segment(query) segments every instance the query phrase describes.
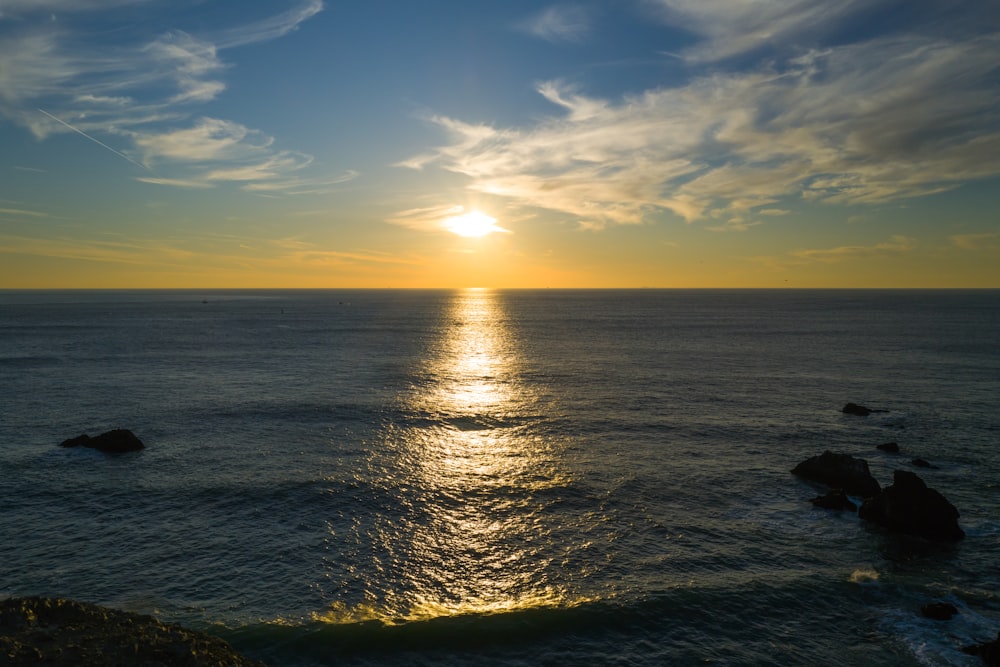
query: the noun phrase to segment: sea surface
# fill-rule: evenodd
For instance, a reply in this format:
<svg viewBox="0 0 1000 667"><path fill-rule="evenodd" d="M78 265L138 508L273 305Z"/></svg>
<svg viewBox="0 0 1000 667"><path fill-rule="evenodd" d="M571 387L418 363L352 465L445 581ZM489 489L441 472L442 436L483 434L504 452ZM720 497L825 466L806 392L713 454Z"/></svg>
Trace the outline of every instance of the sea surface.
<svg viewBox="0 0 1000 667"><path fill-rule="evenodd" d="M245 654L273 665L977 665L960 647L994 638L1000 628L1000 291L676 290L488 291L331 290L327 291L0 291L0 596L63 596L143 613L221 635ZM957 506L967 538L954 546L886 534L851 514L816 509L808 501L823 490L788 473L795 464L828 449L865 458L884 487L895 469L913 470ZM128 427L146 443L145 451L117 456L58 446L64 438ZM948 622L924 619L918 608L935 600L953 603L961 613ZM888 411L863 418L840 413L848 400ZM875 449L889 440L900 443L899 456ZM932 470L912 467L915 456L932 462Z"/></svg>

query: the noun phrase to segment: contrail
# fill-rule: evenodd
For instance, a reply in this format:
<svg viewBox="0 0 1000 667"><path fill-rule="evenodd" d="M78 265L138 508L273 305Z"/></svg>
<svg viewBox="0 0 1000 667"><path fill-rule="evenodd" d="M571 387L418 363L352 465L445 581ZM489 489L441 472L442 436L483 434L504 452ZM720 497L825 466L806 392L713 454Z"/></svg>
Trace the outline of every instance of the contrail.
<svg viewBox="0 0 1000 667"><path fill-rule="evenodd" d="M127 156L88 134L40 108L36 108L40 112L93 142L132 163L138 166L148 170L147 166L132 159Z"/></svg>

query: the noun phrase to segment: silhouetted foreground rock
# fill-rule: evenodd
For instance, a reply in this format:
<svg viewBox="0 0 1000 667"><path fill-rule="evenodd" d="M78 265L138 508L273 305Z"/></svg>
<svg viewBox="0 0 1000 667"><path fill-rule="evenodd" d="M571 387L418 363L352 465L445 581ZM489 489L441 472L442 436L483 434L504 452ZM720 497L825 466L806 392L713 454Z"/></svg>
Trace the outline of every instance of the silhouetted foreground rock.
<svg viewBox="0 0 1000 667"><path fill-rule="evenodd" d="M842 489L830 489L826 495L814 497L811 501L813 505L826 509L839 510L846 510L852 512L857 512L857 505L850 500Z"/></svg>
<svg viewBox="0 0 1000 667"><path fill-rule="evenodd" d="M963 648L962 651L967 654L979 656L986 664L991 665L1000 666L1000 633L998 633L997 639L991 642L971 646Z"/></svg>
<svg viewBox="0 0 1000 667"><path fill-rule="evenodd" d="M264 667L263 663L250 660L238 654L222 639L160 622L154 618L63 599L45 598L14 598L0 601L0 664L13 666L44 665L52 667L93 667L111 665L142 665L146 667L172 666L191 667Z"/></svg>
<svg viewBox="0 0 1000 667"><path fill-rule="evenodd" d="M846 493L867 498L878 494L881 488L876 479L871 475L867 462L863 459L858 459L846 454L836 454L826 450L822 455L813 457L797 465L791 472L796 475L811 480L827 484L832 487L843 489Z"/></svg>
<svg viewBox="0 0 1000 667"><path fill-rule="evenodd" d="M921 478L909 471L895 470L893 484L876 496L865 500L859 511L859 516L863 519L873 522L891 530L921 537L936 541L951 542L963 539L965 534L958 524L959 512L943 495L927 486Z"/></svg>
<svg viewBox="0 0 1000 667"><path fill-rule="evenodd" d="M958 613L958 609L953 605L949 603L931 603L921 608L921 613L924 617L936 620L949 620Z"/></svg>
<svg viewBox="0 0 1000 667"><path fill-rule="evenodd" d="M842 409L842 413L860 416L867 416L873 413L881 413L888 412L885 410L868 408L868 407L849 402Z"/></svg>
<svg viewBox="0 0 1000 667"><path fill-rule="evenodd" d="M82 446L108 453L122 453L141 450L145 448L140 439L127 429L115 429L92 438L85 434L63 441L60 446L65 447L71 447Z"/></svg>

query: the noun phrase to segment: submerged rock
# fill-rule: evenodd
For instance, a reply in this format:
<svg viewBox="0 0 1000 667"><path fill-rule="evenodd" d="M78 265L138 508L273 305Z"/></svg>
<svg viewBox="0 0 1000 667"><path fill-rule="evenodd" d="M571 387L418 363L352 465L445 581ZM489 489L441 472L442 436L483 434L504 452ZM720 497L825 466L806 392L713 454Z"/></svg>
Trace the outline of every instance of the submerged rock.
<svg viewBox="0 0 1000 667"><path fill-rule="evenodd" d="M928 604L921 608L921 613L924 617L936 620L949 620L958 613L958 609L953 605L949 603L939 603Z"/></svg>
<svg viewBox="0 0 1000 667"><path fill-rule="evenodd" d="M911 464L916 467L932 469L937 469L937 466L933 466L931 463L924 459L920 458L915 458L911 460Z"/></svg>
<svg viewBox="0 0 1000 667"><path fill-rule="evenodd" d="M862 405L859 405L849 401L842 409L842 413L860 416L867 416L875 412L885 412L881 410L875 410Z"/></svg>
<svg viewBox="0 0 1000 667"><path fill-rule="evenodd" d="M840 510L846 510L852 512L857 512L857 505L848 498L845 492L841 489L830 489L826 495L814 497L811 501L814 506L820 507L825 509Z"/></svg>
<svg viewBox="0 0 1000 667"><path fill-rule="evenodd" d="M0 664L16 667L35 665L47 665L51 667L94 667L110 665L131 665L201 667L264 667L263 663L247 659L235 652L228 643L217 637L162 623L154 618L65 599L32 597L0 600Z"/></svg>
<svg viewBox="0 0 1000 667"><path fill-rule="evenodd" d="M952 542L961 540L966 535L958 524L959 512L942 494L926 485L914 472L895 470L893 484L874 497L865 500L859 511L860 517L894 531L925 538L933 541Z"/></svg>
<svg viewBox="0 0 1000 667"><path fill-rule="evenodd" d="M115 429L92 438L85 434L63 441L60 446L65 447L74 447L81 446L95 449L108 453L122 453L141 450L145 447L140 439L128 429Z"/></svg>
<svg viewBox="0 0 1000 667"><path fill-rule="evenodd" d="M843 489L846 493L867 498L877 495L882 490L877 480L871 475L867 462L863 459L855 458L849 455L826 451L821 455L813 457L797 465L791 472L799 477L827 484L832 487Z"/></svg>
<svg viewBox="0 0 1000 667"><path fill-rule="evenodd" d="M882 451L895 454L901 452L898 443L894 442L888 442L881 444L877 445L876 448Z"/></svg>
<svg viewBox="0 0 1000 667"><path fill-rule="evenodd" d="M983 662L989 665L1000 666L1000 633L998 633L996 640L963 648L962 651L967 654L979 656Z"/></svg>

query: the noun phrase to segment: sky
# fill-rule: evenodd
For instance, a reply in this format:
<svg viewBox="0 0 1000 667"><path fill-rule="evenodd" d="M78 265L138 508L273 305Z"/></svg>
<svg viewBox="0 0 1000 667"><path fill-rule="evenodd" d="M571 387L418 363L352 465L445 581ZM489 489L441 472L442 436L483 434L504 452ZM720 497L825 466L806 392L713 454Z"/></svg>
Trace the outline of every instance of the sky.
<svg viewBox="0 0 1000 667"><path fill-rule="evenodd" d="M973 0L591 0L548 3L515 0L0 0L0 288L246 288L941 287L1000 287L1000 2Z"/></svg>

